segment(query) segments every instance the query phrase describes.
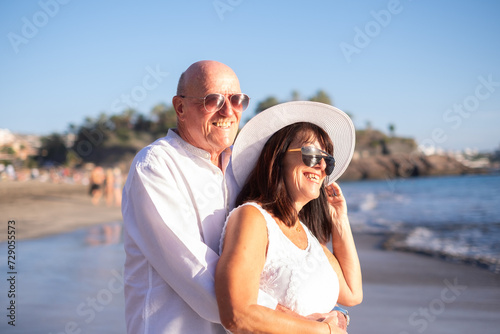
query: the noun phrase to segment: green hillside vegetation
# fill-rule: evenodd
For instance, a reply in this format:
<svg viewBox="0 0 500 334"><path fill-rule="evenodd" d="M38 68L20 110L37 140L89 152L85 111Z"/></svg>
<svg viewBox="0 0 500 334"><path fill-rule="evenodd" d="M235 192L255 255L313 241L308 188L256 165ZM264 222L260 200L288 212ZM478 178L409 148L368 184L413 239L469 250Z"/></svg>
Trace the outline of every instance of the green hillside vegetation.
<svg viewBox="0 0 500 334"><path fill-rule="evenodd" d="M162 137L167 133L168 129L176 127L176 116L175 111L171 105L159 104L152 109L148 116L131 109L124 110L121 114L112 115L102 114L96 119L86 118L82 125L70 125L68 131L63 134L53 134L43 138L39 155L32 160L38 165L62 165L77 167L87 163L92 163L104 166L112 166L121 165L126 169L138 151L158 138ZM347 179L388 178L438 174L445 173L458 174L468 172L460 164L452 161L431 161L417 152L417 145L414 139L394 136L396 126L392 124L388 125L388 134L372 128L368 121L365 129L356 129L356 150L353 161L342 178ZM257 103L254 114L284 101L279 101L275 96L270 96ZM325 91L320 90L306 100L321 102L333 105L333 101ZM299 93L294 90L289 100L302 100ZM353 114L348 113L352 119Z"/></svg>

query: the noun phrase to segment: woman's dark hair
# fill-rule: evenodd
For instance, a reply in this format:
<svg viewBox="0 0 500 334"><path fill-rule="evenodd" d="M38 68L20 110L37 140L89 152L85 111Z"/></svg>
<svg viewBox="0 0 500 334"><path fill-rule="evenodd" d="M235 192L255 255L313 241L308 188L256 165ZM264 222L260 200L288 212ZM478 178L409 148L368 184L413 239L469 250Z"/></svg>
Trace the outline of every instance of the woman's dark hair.
<svg viewBox="0 0 500 334"><path fill-rule="evenodd" d="M285 155L290 145L296 138L303 143L317 140L325 151L333 155L333 145L330 138L322 128L314 124L306 122L299 122L285 127L273 134L266 143L254 168L250 174L236 200L237 206L250 201L260 202L262 207L284 222L288 226L293 226L298 218L307 226L320 242L325 243L330 239L331 234L332 222L324 183L321 188L319 197L309 202L297 214L291 198L288 194L284 180L283 163Z"/></svg>

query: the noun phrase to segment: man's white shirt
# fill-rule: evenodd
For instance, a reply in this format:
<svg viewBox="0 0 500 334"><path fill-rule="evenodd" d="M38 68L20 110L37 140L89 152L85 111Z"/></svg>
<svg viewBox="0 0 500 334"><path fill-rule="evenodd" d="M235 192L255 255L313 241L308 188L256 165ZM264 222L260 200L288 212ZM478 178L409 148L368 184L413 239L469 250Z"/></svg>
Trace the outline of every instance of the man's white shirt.
<svg viewBox="0 0 500 334"><path fill-rule="evenodd" d="M221 155L223 171L211 163L210 154L185 142L172 129L168 134L140 151L133 161L123 192L122 212L124 221L124 243L126 254L125 273L125 296L127 329L128 333L226 333L220 323L214 288L215 269L219 256L218 252L221 233L226 216L232 208L238 190L230 166L231 148L226 149ZM259 294L259 304L274 308L277 302Z"/></svg>

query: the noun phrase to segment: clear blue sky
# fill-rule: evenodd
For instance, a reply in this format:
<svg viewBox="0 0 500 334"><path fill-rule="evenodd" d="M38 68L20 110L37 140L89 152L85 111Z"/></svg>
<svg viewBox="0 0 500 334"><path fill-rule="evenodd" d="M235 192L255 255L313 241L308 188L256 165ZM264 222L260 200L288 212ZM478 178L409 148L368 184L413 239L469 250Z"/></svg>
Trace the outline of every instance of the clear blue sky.
<svg viewBox="0 0 500 334"><path fill-rule="evenodd" d="M374 128L387 132L388 124L394 124L398 135L412 137L421 143L455 150L467 147L488 150L498 149L500 142L500 1L426 0L357 1L339 0L301 1L200 0L184 1L111 1L56 0L22 1L5 0L0 3L0 90L0 128L7 128L14 132L44 134L66 131L70 123L81 124L86 116L95 117L102 113L121 112L128 103L141 113L148 114L153 106L162 102L170 104L180 73L195 60L208 59L221 61L233 68L239 77L242 90L253 98L244 119L251 117L258 102L272 94L281 100L289 99L293 90L299 91L305 100L321 88L331 96L336 106L352 114L356 128L364 128L369 121Z"/></svg>

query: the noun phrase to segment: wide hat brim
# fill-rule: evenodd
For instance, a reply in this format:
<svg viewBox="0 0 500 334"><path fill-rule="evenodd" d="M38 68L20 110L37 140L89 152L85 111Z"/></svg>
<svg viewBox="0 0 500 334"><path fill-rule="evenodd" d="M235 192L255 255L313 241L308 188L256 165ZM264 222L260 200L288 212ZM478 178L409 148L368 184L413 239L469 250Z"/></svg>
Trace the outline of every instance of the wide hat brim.
<svg viewBox="0 0 500 334"><path fill-rule="evenodd" d="M308 122L318 125L329 135L333 143L334 149L335 167L333 172L326 179L326 186L338 179L347 168L353 156L355 145L355 128L349 116L344 112L333 106L321 103L308 101L294 101L276 105L259 113L246 123L238 135L233 146L232 161L232 169L238 185L242 187L250 173L256 165L257 161L266 142L275 132L289 125L299 122Z"/></svg>

